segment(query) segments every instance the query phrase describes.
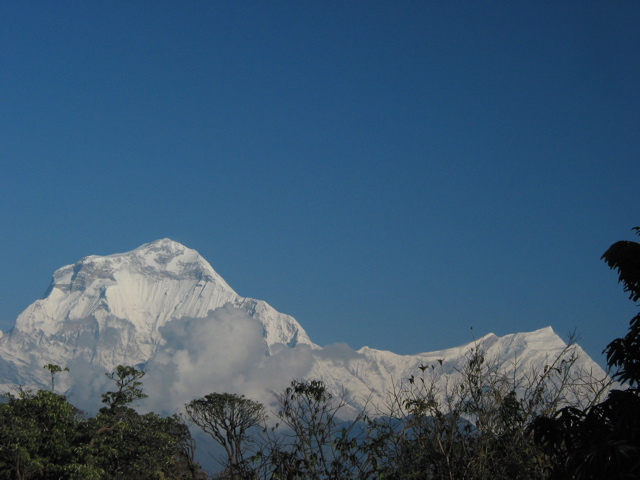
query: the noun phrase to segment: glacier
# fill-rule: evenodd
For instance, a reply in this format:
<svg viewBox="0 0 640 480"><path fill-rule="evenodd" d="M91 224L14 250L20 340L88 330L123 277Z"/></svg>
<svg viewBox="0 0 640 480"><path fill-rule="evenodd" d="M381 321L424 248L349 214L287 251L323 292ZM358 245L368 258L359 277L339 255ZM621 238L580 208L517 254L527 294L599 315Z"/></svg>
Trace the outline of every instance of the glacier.
<svg viewBox="0 0 640 480"><path fill-rule="evenodd" d="M406 355L364 347L356 351L343 344L321 347L313 343L301 325L291 316L278 312L265 301L239 296L198 252L170 239L162 239L141 246L129 252L105 256L89 256L57 270L45 295L27 308L17 319L14 327L0 338L0 391L14 392L19 388L49 388L51 380L43 366L52 363L71 369L57 381L57 388L79 403L90 403L106 386L104 373L112 371L117 365L132 365L146 370L145 390L149 395L148 408L174 412L191 399L213 392L225 391L244 394L268 404L273 402L275 393L286 387L293 378L320 379L334 392L349 391L349 403L354 411L366 405L381 405L403 380L424 370L425 366L439 365L442 378L453 378L458 375L471 349L482 349L486 356L497 359L506 370L534 371L548 364L568 346L549 326L533 332L517 333L500 337L489 334L468 344L440 351ZM575 367L598 378L606 378L606 373L575 344L579 356Z"/></svg>

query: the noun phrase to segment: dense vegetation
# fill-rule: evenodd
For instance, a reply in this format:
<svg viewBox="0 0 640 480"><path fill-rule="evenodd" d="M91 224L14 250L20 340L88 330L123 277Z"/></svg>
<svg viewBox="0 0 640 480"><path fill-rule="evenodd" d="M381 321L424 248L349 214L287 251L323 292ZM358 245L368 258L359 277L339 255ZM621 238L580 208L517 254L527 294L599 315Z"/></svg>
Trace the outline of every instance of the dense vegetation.
<svg viewBox="0 0 640 480"><path fill-rule="evenodd" d="M119 367L108 376L115 382L115 389L102 395L104 405L95 416L83 416L65 397L54 392L54 375L62 370L57 365L47 365L52 377L52 389L33 392L22 390L17 396L5 394L6 402L0 405L0 479L87 479L189 479L204 478L193 460L194 445L188 427L178 416L162 417L152 413L141 415L131 407L132 402L145 397L139 380L144 373L131 367Z"/></svg>
<svg viewBox="0 0 640 480"><path fill-rule="evenodd" d="M632 318L628 334L610 343L605 351L614 378L623 382L626 388L608 390L608 385L576 369L577 358L572 343L548 364L529 372L516 363L508 368L477 346L469 352L465 367L451 375L441 363L420 366L420 375L410 377L390 395L387 405L372 405L347 422L340 420L348 413L347 394L333 396L321 381L295 381L277 396L278 407L268 414L262 404L232 393L212 393L185 405L185 415L164 417L153 413L139 414L133 407L144 395L141 382L144 372L122 365L108 375L115 387L102 395L103 406L93 417L82 413L55 391L55 376L64 370L56 365L45 365L51 375L51 390L21 391L16 395L7 394L0 408L0 478L11 479L432 479L561 479L640 478L640 314ZM640 244L633 242L616 242L602 257L617 273L632 301L640 300ZM209 434L223 449L221 473L210 476L194 461L195 444L187 422Z"/></svg>

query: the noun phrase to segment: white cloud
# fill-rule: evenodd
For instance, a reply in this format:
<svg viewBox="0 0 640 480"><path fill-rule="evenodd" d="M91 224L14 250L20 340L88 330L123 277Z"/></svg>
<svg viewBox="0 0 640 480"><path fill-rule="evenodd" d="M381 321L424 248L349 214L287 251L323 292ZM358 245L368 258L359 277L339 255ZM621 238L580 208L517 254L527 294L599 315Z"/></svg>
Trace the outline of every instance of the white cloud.
<svg viewBox="0 0 640 480"><path fill-rule="evenodd" d="M252 399L260 401L267 405L273 402L273 392L283 391L293 378L305 377L312 365L311 349L306 345L289 348L285 346L273 348L270 356L263 335L263 326L244 311L227 305L209 313L206 318L182 318L173 320L160 330L164 343L147 365L144 380L144 391L150 396L144 403L144 408L158 412L172 412L180 409L191 400L213 392L225 392L243 394Z"/></svg>

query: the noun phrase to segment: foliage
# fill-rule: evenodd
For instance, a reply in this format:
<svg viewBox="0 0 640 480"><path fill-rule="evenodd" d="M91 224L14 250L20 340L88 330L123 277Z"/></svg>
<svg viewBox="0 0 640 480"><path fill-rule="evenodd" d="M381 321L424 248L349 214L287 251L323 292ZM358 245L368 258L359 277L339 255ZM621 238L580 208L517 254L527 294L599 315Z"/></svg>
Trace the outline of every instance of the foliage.
<svg viewBox="0 0 640 480"><path fill-rule="evenodd" d="M201 398L193 400L185 406L186 413L190 419L224 448L227 456L226 460L221 462L227 469L230 478L242 478L247 467L245 456L250 429L259 425L265 418L264 407L258 402L248 399L241 395L225 393L212 393Z"/></svg>
<svg viewBox="0 0 640 480"><path fill-rule="evenodd" d="M629 331L625 337L616 339L606 347L607 360L615 378L627 383L629 388L611 390L605 400L588 408L564 408L555 415L541 417L533 424L538 443L543 446L554 465L552 472L553 478L595 479L606 478L613 479L640 478L640 313L631 320ZM640 300L640 244L628 241L619 241L612 245L602 256L609 267L618 271L620 281L633 302ZM636 226L635 231L640 233L640 228Z"/></svg>
<svg viewBox="0 0 640 480"><path fill-rule="evenodd" d="M631 319L629 331L625 337L616 339L605 348L608 364L615 370L614 377L636 388L640 387L640 313ZM619 282L623 284L624 291L628 292L631 300L637 303L640 298L640 244L629 241L620 241L615 243L604 253L602 257L611 269L617 269L619 276ZM640 234L640 227L635 227L635 231Z"/></svg>
<svg viewBox="0 0 640 480"><path fill-rule="evenodd" d="M139 381L145 373L130 366L125 366L119 365L114 372L104 374L110 379L114 381L117 387L116 392L107 392L102 395L102 402L106 404L106 408L101 409L102 414L109 410L112 414L127 408L128 405L137 400L143 399L147 397L143 392L141 388L142 382Z"/></svg>
<svg viewBox="0 0 640 480"><path fill-rule="evenodd" d="M80 411L70 404L65 396L56 394L52 391L40 390L36 392L20 391L18 396L7 394L5 403L0 404L0 479L67 479L71 480L116 479L150 479L171 478L176 479L199 478L199 467L193 460L193 443L189 430L178 416L162 417L152 413L140 415L128 405L133 401L144 397L139 380L143 373L131 367L119 367L108 377L115 381L118 390L102 395L106 406L94 417L82 416ZM64 370L56 365L46 365L52 376Z"/></svg>
<svg viewBox="0 0 640 480"><path fill-rule="evenodd" d="M268 436L264 448L266 455L262 473L262 477L273 478L300 479L334 479L365 478L374 467L365 442L366 432L359 428L359 423L368 420L363 412L353 422L343 422L338 415L346 408L346 392L336 398L329 392L323 382L315 380L302 381L294 380L288 388L277 396L280 410L275 414L279 422L271 431L272 435Z"/></svg>
<svg viewBox="0 0 640 480"><path fill-rule="evenodd" d="M278 406L272 427L266 429L266 415L262 404L233 393L211 393L184 406L189 419L226 448L225 470L214 478L223 479L486 479L572 478L568 473L573 468L575 478L597 478L604 470L623 473L635 472L637 450L629 442L629 435L636 435L640 405L637 394L630 397L626 391L612 392L608 399L585 411L577 407L585 401L573 387L591 385L591 398L596 399L603 388L591 377L568 375L575 371L576 353L571 342L561 354L539 370L526 371L516 360L510 369L477 346L470 351L465 366L454 373L444 365L424 365L391 394L388 405L371 416L362 410L348 423L339 417L353 416L346 391L335 398L322 382L315 380L295 381L277 397ZM193 458L195 444L187 426L180 416L163 417L154 413L139 414L131 405L144 397L141 380L144 373L134 368L118 366L109 376L116 388L102 395L104 405L95 416L83 416L65 397L46 390L8 395L0 408L0 479L203 479L207 477ZM588 425L590 435L574 434L575 425ZM532 431L531 423L537 416L548 423ZM51 376L63 370L50 365ZM607 448L593 448L602 439ZM557 415L558 408L573 401ZM550 447L561 453L548 454ZM578 476L586 470L591 476Z"/></svg>
<svg viewBox="0 0 640 480"><path fill-rule="evenodd" d="M6 395L7 403L0 405L0 478L13 478L24 479L35 478L52 479L56 478L75 479L88 479L99 478L99 470L85 465L83 456L86 450L77 443L78 411L64 397L43 389L34 394L27 391L20 391L18 396Z"/></svg>
<svg viewBox="0 0 640 480"><path fill-rule="evenodd" d="M575 371L576 353L571 343L549 364L539 370L527 371L515 363L512 370L502 368L498 358L488 358L486 353L478 345L470 351L465 366L454 374L447 373L445 365L421 365L421 375L410 377L402 388L393 394L385 416L371 423L369 431L375 431L379 450L377 454L384 478L397 479L525 479L544 478L549 465L542 451L535 443L529 428L530 422L541 412L553 412L562 403L578 397L567 395L576 380L585 381L583 376L571 377L568 372ZM444 388L435 380L444 378Z"/></svg>
<svg viewBox="0 0 640 480"><path fill-rule="evenodd" d="M49 363L43 367L48 370L50 372L51 380L51 392L54 392L55 384L55 374L65 371L65 372L69 372L69 369L65 367L63 370L59 365Z"/></svg>
<svg viewBox="0 0 640 480"><path fill-rule="evenodd" d="M576 374L578 357L573 341L547 365L527 370L516 361L508 368L497 358L490 358L479 345L471 349L464 367L452 373L447 365L421 365L419 374L413 375L391 394L389 403L372 416L361 411L351 423L340 420L348 410L347 392L335 398L322 382L317 380L295 381L278 396L278 408L274 415L277 422L272 428L254 429L253 455L243 457L242 468L229 462L218 478L233 479L427 479L545 479L553 470L552 460L535 440L531 427L532 421L540 415L553 415L561 406L568 405L575 409L586 400L576 393L589 384L593 402L607 385L584 373ZM216 409L216 416L219 426L223 417L228 424L231 410ZM211 394L220 402L224 399L226 394ZM223 430L221 439L229 440Z"/></svg>
<svg viewBox="0 0 640 480"><path fill-rule="evenodd" d="M118 366L114 372L106 375L115 382L117 389L102 395L104 406L98 414L86 422L84 439L91 448L91 462L105 472L103 478L123 480L133 478L139 479L176 478L193 478L198 470L192 458L187 457L190 434L187 427L178 416L162 417L153 413L141 415L129 406L135 401L146 397L141 388L141 379L145 373L132 367Z"/></svg>

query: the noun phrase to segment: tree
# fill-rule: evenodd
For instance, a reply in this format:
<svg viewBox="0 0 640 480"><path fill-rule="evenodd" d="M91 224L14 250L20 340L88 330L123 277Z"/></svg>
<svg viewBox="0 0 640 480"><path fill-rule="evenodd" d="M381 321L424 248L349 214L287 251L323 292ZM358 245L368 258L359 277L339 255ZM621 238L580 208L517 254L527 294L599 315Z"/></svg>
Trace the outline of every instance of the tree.
<svg viewBox="0 0 640 480"><path fill-rule="evenodd" d="M0 403L0 479L89 480L131 479L154 480L161 478L184 479L202 479L200 467L193 459L193 440L186 425L179 416L164 417L151 413L140 415L129 405L135 400L144 397L139 380L144 373L130 367L119 367L107 376L116 382L117 391L104 393L103 400L107 405L94 417L85 416L63 396L47 390L32 391L20 390L17 396L6 393L4 402ZM61 371L60 367L51 364L47 366L52 376Z"/></svg>
<svg viewBox="0 0 640 480"><path fill-rule="evenodd" d="M337 397L333 396L322 381L314 380L299 381L295 379L281 394L277 395L280 410L275 414L280 422L272 429L272 435L268 437L265 447L267 457L262 474L267 478L304 479L334 479L367 478L375 467L366 444L366 431L364 427L367 417L363 411L353 421L347 422L340 418L346 407L346 391Z"/></svg>
<svg viewBox="0 0 640 480"><path fill-rule="evenodd" d="M564 408L553 416L543 416L536 421L534 429L538 443L543 446L554 463L553 478L572 478L580 480L607 478L611 479L640 478L640 313L631 319L629 331L625 337L613 340L605 349L608 364L613 372L613 377L627 384L628 388L611 390L605 400L588 408ZM615 242L601 257L611 269L617 270L620 282L632 301L640 301L640 244L629 241ZM640 233L640 227L635 227L636 233Z"/></svg>
<svg viewBox="0 0 640 480"><path fill-rule="evenodd" d="M250 438L249 431L253 428L260 425L266 417L263 405L258 402L248 399L241 395L226 393L211 393L201 398L193 400L185 406L187 416L197 425L225 449L227 459L221 462L228 470L231 479L241 478L245 475L248 468L245 456Z"/></svg>
<svg viewBox="0 0 640 480"><path fill-rule="evenodd" d="M439 365L422 365L392 394L386 409L378 409L372 418L364 409L351 421L353 414L348 408L346 391L337 396L332 395L323 382L315 380L294 380L277 398L276 424L271 428L256 429L265 418L263 406L238 394L211 394L185 405L189 418L217 441L226 450L226 459L220 462L226 468L216 478L224 479L353 480L385 479L466 480L546 479L553 466L553 460L536 440L530 424L537 416L552 416L562 407L567 405L575 410L589 402L595 403L608 384L608 379L593 378L589 372L578 367L578 352L572 336L568 345L545 365L525 367L516 359L506 364L476 345L469 350L467 361L463 367L452 369L441 361Z"/></svg>
<svg viewBox="0 0 640 480"><path fill-rule="evenodd" d="M422 365L392 393L388 404L368 426L369 448L374 450L382 477L392 479L425 479L430 480L451 479L545 479L550 463L543 451L535 442L530 427L532 421L541 414L552 415L564 405L578 406L596 397L606 385L607 379L599 380L577 366L578 355L573 336L567 346L546 364L526 368L516 360L506 364L488 353L479 345L475 345L467 352L467 360L461 368L452 369L443 361L430 365Z"/></svg>
<svg viewBox="0 0 640 480"><path fill-rule="evenodd" d="M132 367L117 366L115 371L106 375L115 382L117 388L102 395L105 405L96 416L87 420L83 427L83 439L90 448L87 463L94 465L104 473L101 478L114 480L172 478L189 479L198 478L199 469L192 457L192 441L188 428L179 416L163 417L151 412L140 416L130 405L137 400L145 398L140 380L145 373Z"/></svg>
<svg viewBox="0 0 640 480"><path fill-rule="evenodd" d="M48 370L50 372L51 380L51 391L53 394L55 385L54 378L55 374L62 372L62 371L69 372L69 369L65 367L63 370L59 365L49 363L43 367Z"/></svg>
<svg viewBox="0 0 640 480"><path fill-rule="evenodd" d="M115 371L110 373L105 374L108 378L114 381L117 387L115 392L107 392L102 395L102 402L106 404L108 409L113 413L120 411L136 400L147 398L147 395L143 393L141 387L142 383L140 380L146 372L135 369L135 367L118 365Z"/></svg>
<svg viewBox="0 0 640 480"><path fill-rule="evenodd" d="M625 337L616 339L609 344L605 350L609 366L615 370L614 377L636 388L640 387L640 312L631 319L629 331ZM619 275L619 282L623 284L624 291L629 292L629 298L636 303L640 298L640 244L629 241L617 241L603 254L602 259L613 269L617 270ZM640 226L633 229L640 235Z"/></svg>
<svg viewBox="0 0 640 480"><path fill-rule="evenodd" d="M32 478L47 479L99 479L101 473L100 469L86 463L87 448L79 439L79 426L81 422L78 417L79 411L67 401L66 397L46 390L40 390L35 393L21 390L17 396L5 395L7 402L0 405L0 478L13 479L28 479Z"/></svg>

